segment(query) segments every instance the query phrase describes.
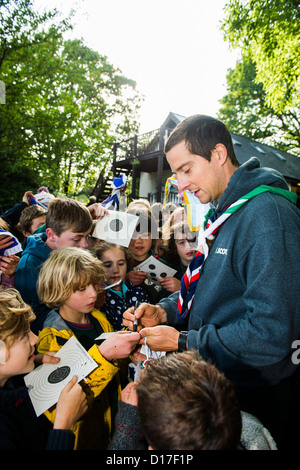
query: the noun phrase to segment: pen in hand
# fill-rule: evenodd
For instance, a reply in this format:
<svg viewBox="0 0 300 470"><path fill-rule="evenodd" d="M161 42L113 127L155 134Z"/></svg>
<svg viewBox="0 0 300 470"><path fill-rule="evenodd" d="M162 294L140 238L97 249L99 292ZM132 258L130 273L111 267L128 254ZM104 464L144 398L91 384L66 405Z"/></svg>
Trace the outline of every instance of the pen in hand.
<svg viewBox="0 0 300 470"><path fill-rule="evenodd" d="M135 319L133 325L133 332L136 332L137 331L138 321L139 320ZM134 313L135 312L139 305L139 303L140 302L136 301L134 309Z"/></svg>

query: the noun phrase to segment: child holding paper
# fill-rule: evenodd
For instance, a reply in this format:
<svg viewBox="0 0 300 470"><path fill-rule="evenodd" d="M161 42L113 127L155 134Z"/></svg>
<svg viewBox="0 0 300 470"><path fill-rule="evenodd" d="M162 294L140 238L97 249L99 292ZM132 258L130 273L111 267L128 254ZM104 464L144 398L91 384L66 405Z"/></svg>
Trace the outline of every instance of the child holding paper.
<svg viewBox="0 0 300 470"><path fill-rule="evenodd" d="M101 309L105 314L115 331L123 329L123 313L128 307L135 306L136 300L140 303L144 302L149 303L150 298L146 291L142 287L133 285L130 281L126 279L127 267L127 249L123 246L114 244L104 241L100 241L92 251L99 260L101 260L106 276L106 299Z"/></svg>
<svg viewBox="0 0 300 470"><path fill-rule="evenodd" d="M139 216L139 219L136 228L129 245L129 254L130 254L128 266L127 279L136 286L141 286L148 294L150 298L150 303L154 304L163 298L169 295L168 291L147 278L147 274L140 270L132 269L139 266L139 264L147 259L152 255L154 255L153 246L159 237L158 227L156 222L150 211L142 210L139 212L132 212ZM158 258L162 263L167 264L164 260Z"/></svg>
<svg viewBox="0 0 300 470"><path fill-rule="evenodd" d="M80 385L76 383L78 377L74 377L63 390L58 401L56 416L53 425L53 429L49 428L49 423L43 422L43 419L37 418L29 396L28 390L24 382L23 375L32 371L37 361L41 359L34 355L34 349L38 339L30 330L30 324L35 317L29 305L25 304L19 292L13 288L8 288L0 292L0 450L32 450L36 449L67 450L73 450L75 438L73 431L73 424L87 411L87 403L85 394ZM60 359L46 354L42 361L57 363Z"/></svg>
<svg viewBox="0 0 300 470"><path fill-rule="evenodd" d="M38 293L40 300L53 309L49 313L39 334L39 342L37 347L39 352L58 351L67 340L74 335L99 366L87 376L84 386L88 401L88 410L83 419L76 423L74 430L76 436L75 449L106 449L110 439L120 390L119 381L119 363L115 360L126 358L134 350L140 339L139 333L131 333L123 331L115 332L99 345L96 340L103 332L113 332L112 327L104 314L94 307L99 289L103 284L105 275L102 263L88 250L75 247L66 247L53 251L48 259L42 266L38 280ZM45 413L48 418L53 421L56 409L52 409Z"/></svg>
<svg viewBox="0 0 300 470"><path fill-rule="evenodd" d="M177 271L174 277L167 277L159 280L160 284L169 292L172 293L181 289L181 279L185 272L189 264L195 255L197 247L197 232L191 232L187 221L182 221L166 228L163 232L163 244L166 261L172 263Z"/></svg>

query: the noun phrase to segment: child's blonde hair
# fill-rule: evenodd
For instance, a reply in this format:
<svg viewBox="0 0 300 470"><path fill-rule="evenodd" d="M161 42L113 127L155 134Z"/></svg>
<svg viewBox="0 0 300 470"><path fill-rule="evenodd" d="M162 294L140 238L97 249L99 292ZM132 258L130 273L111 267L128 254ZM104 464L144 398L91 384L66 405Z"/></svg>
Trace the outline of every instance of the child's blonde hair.
<svg viewBox="0 0 300 470"><path fill-rule="evenodd" d="M3 220L5 219L0 218L0 229L2 230L9 231L10 229L9 225Z"/></svg>
<svg viewBox="0 0 300 470"><path fill-rule="evenodd" d="M72 294L81 288L88 285L92 285L99 290L105 280L105 272L101 261L98 259L88 250L77 247L64 247L53 251L42 267L39 274L37 286L38 295L41 302L52 308L61 306Z"/></svg>
<svg viewBox="0 0 300 470"><path fill-rule="evenodd" d="M128 206L126 212L131 211L136 209L136 206L144 206L147 211L151 211L151 207L150 203L147 199L143 198L139 198L131 201ZM138 208L137 210L139 210Z"/></svg>
<svg viewBox="0 0 300 470"><path fill-rule="evenodd" d="M4 341L9 349L12 345L21 335L30 330L30 323L36 318L30 306L24 302L18 290L11 288L0 290L0 340Z"/></svg>

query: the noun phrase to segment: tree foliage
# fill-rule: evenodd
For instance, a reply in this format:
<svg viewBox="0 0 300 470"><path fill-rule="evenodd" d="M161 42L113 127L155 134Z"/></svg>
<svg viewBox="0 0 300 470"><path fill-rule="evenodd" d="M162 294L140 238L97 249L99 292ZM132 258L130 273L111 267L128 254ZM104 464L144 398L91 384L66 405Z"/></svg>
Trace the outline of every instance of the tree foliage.
<svg viewBox="0 0 300 470"><path fill-rule="evenodd" d="M222 27L225 37L234 48L239 48L248 54L256 66L256 81L262 83L266 96L266 103L276 111L281 112L300 107L300 30L299 26L300 12L298 0L231 0L226 4L225 11L226 16Z"/></svg>
<svg viewBox="0 0 300 470"><path fill-rule="evenodd" d="M227 76L227 93L220 101L221 107L219 111L218 117L227 124L230 129L237 133L268 144L293 153L300 155L300 113L296 109L283 112L276 112L266 104L266 93L263 88L262 84L257 82L255 65L251 59L245 53L243 58L237 62L235 69L229 69Z"/></svg>
<svg viewBox="0 0 300 470"><path fill-rule="evenodd" d="M0 105L0 163L5 167L7 175L14 181L14 174L22 169L31 175L36 188L42 185L49 186L54 193L73 197L85 187L93 186L100 172L107 173L112 155L112 143L137 130L137 111L141 100L135 88L135 82L122 75L121 71L110 64L108 58L87 47L82 39L72 40L64 40L64 32L71 27L68 20L59 21L56 10L40 15L34 12L31 0L0 0L0 80L5 83L7 103ZM16 189L19 199L25 190L32 189L27 187ZM0 186L0 202L7 203L1 199L3 194Z"/></svg>

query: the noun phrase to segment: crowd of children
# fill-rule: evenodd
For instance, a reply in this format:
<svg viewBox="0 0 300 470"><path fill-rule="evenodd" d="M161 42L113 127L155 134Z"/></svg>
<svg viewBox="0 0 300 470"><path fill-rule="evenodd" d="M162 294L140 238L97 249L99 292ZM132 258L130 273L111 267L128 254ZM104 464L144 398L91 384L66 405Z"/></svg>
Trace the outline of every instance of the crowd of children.
<svg viewBox="0 0 300 470"><path fill-rule="evenodd" d="M126 209L126 213L138 216L138 221L128 248L93 237L94 221L107 215L106 207L96 204L85 205L73 199L51 197L42 204L33 204L34 194L26 190L22 202L0 216L0 265L1 275L0 298L0 449L33 449L42 447L46 449L107 449L118 440L118 422L124 393L135 394L128 373L128 366L142 342L139 332L129 332L123 325L123 311L144 302L153 304L179 290L181 278L196 252L197 244L197 233L190 230L183 207L172 204L165 206L158 204L150 205L146 199L133 200ZM74 335L99 366L79 385L73 377L60 395L59 402L40 417L36 418L23 377L42 362L58 362L54 355ZM144 271L135 268L152 256L176 271L175 275L162 278L153 283ZM241 419L239 410L232 404L235 423L229 437L230 445L219 434L215 448L238 448L241 443ZM187 449L213 448L214 444L202 426L203 444L196 439ZM138 390L139 402L148 379L154 385L154 377L145 375ZM157 442L147 430L142 442L157 448ZM183 364L201 364L201 358L183 357ZM133 448L128 440L123 439L120 449ZM113 333L104 340L96 339L103 333ZM147 406L153 410L154 397L150 397ZM185 424L185 433L189 434L192 421ZM212 402L217 396L217 390L210 392ZM215 372L217 382L226 380ZM182 375L188 374L179 362L178 367L182 369ZM162 371L166 366L166 358L162 358ZM198 393L197 399L200 403L204 393ZM208 387L200 381L195 387ZM14 244L16 252L7 252ZM195 374L204 374L195 367ZM225 414L224 419L232 420L231 416ZM177 449L186 449L182 442ZM230 384L225 383L231 394ZM216 410L219 416L224 410ZM270 448L276 448L272 441Z"/></svg>

